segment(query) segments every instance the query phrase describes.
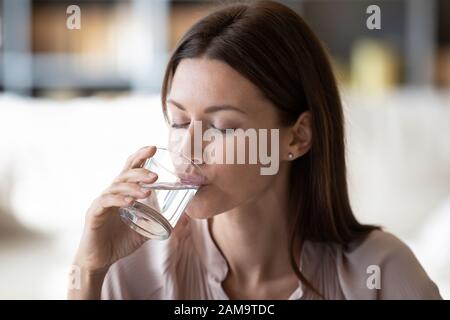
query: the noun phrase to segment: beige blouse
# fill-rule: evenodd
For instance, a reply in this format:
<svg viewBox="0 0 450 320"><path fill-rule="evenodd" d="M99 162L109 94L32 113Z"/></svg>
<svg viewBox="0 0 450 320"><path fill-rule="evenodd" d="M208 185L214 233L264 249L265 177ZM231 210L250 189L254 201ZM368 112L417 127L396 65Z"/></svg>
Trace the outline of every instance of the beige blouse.
<svg viewBox="0 0 450 320"><path fill-rule="evenodd" d="M179 225L170 238L163 241L150 240L132 254L118 261L109 269L102 288L101 299L229 299L221 285L228 272L228 265L211 236L207 220L189 219L189 223L183 226ZM436 285L430 279L410 249L391 233L375 230L361 243L352 243L346 251L341 246L334 244L306 242L300 260L300 270L323 295L327 299L442 299ZM299 281L298 286L288 299L313 299L318 297Z"/></svg>

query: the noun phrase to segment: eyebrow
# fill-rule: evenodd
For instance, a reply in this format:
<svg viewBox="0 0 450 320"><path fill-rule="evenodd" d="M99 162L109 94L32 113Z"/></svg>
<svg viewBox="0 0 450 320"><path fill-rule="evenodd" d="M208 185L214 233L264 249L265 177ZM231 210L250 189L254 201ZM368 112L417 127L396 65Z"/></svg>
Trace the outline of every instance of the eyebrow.
<svg viewBox="0 0 450 320"><path fill-rule="evenodd" d="M244 114L248 113L238 108L231 105L214 105L206 108L204 112L207 113L211 113L221 111L236 111ZM172 104L176 107L186 112L186 108L181 104L177 102L172 99L168 99L167 102Z"/></svg>

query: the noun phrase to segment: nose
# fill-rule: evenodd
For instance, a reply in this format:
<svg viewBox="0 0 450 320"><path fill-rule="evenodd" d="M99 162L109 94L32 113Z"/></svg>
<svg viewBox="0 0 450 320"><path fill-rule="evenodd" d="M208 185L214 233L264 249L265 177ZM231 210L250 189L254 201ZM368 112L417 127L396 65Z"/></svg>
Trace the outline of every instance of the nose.
<svg viewBox="0 0 450 320"><path fill-rule="evenodd" d="M199 165L203 163L203 141L202 137L203 131L202 132L201 122L197 121L198 122L191 122L191 124L187 130L180 131L176 132L176 136L172 136L170 141L171 149L176 151L185 158L189 160L191 164Z"/></svg>

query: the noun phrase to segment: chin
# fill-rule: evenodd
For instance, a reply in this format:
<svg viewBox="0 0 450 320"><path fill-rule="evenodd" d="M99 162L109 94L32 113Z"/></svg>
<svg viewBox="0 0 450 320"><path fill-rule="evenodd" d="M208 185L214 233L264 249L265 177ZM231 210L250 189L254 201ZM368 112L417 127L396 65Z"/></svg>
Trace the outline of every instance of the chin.
<svg viewBox="0 0 450 320"><path fill-rule="evenodd" d="M187 210L186 209L186 213L190 218L202 220L200 219L206 219L210 218L214 216L214 214L204 214L200 213L200 215L198 211L191 212Z"/></svg>
<svg viewBox="0 0 450 320"><path fill-rule="evenodd" d="M190 217L196 219L207 219L222 213L235 207L230 207L230 201L224 201L222 196L219 196L210 190L200 190L194 197L185 210L186 214Z"/></svg>
<svg viewBox="0 0 450 320"><path fill-rule="evenodd" d="M216 199L213 197L205 197L199 196L201 197L194 197L187 207L185 211L188 216L195 219L207 219L215 216L233 208L229 204L227 205L221 202L224 200Z"/></svg>
<svg viewBox="0 0 450 320"><path fill-rule="evenodd" d="M185 211L188 216L195 219L205 219L210 218L220 213L220 212L215 211L210 204L211 201L205 200L207 201L202 201L202 200L198 198L194 198L189 204Z"/></svg>

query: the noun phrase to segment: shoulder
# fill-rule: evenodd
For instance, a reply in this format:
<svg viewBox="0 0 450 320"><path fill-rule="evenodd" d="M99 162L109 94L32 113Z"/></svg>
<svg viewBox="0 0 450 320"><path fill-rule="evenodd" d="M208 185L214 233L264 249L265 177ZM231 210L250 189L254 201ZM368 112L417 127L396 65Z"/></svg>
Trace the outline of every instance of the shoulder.
<svg viewBox="0 0 450 320"><path fill-rule="evenodd" d="M119 260L110 267L103 283L101 295L101 299L164 299L167 295L171 296L170 288L175 287L170 284L173 278L174 269L182 251L181 244L185 244L189 240L190 232L187 228L181 228L168 239L163 241L155 240L149 240L143 244L140 248L130 255Z"/></svg>
<svg viewBox="0 0 450 320"><path fill-rule="evenodd" d="M364 240L352 243L338 255L338 271L340 278L341 286L345 296L349 298L388 299L441 299L438 288L428 276L410 248L398 238L391 233L379 230L373 230Z"/></svg>

